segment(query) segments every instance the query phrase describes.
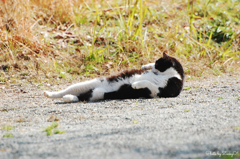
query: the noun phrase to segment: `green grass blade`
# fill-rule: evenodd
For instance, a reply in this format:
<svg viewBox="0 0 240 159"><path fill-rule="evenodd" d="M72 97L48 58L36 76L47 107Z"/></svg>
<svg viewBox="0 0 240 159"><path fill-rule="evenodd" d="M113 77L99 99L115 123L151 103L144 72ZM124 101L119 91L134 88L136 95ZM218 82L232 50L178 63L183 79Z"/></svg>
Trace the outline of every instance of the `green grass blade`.
<svg viewBox="0 0 240 159"><path fill-rule="evenodd" d="M208 47L210 47L210 44L212 37L213 32L211 31L207 44Z"/></svg>

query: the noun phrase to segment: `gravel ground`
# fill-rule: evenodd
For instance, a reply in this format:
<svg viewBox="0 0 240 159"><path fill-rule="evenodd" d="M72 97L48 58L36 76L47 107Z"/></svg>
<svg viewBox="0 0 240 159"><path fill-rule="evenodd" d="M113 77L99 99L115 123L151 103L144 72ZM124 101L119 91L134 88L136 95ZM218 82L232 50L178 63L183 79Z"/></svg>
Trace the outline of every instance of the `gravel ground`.
<svg viewBox="0 0 240 159"><path fill-rule="evenodd" d="M69 158L73 159L78 158L129 158L133 159L150 158L203 158L222 157L223 154L240 154L240 75L223 75L225 76L204 79L200 81L186 81L185 88L179 97L175 98L161 99L114 100L91 103L62 103L60 99L56 100L48 99L43 96L43 91L35 86L27 87L12 86L10 89L4 89L4 84L0 85L0 159L11 158L29 159L42 158ZM66 132L62 134L55 134L48 136L42 131L53 123L54 120L59 123L58 130ZM5 130L5 126L13 126L13 130ZM54 89L67 87L62 85L60 86L55 86ZM2 137L11 133L14 137Z"/></svg>

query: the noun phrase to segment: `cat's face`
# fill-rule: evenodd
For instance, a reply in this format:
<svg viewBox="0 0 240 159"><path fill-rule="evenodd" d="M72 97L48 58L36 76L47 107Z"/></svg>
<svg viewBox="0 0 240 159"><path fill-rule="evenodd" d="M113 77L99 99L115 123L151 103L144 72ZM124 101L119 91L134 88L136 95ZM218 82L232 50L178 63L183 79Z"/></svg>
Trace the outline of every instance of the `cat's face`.
<svg viewBox="0 0 240 159"><path fill-rule="evenodd" d="M168 68L173 67L175 63L173 59L174 58L171 58L168 54L164 53L163 52L163 57L159 59L155 62L155 69L156 69L161 72L165 72Z"/></svg>
<svg viewBox="0 0 240 159"><path fill-rule="evenodd" d="M168 54L164 53L163 52L163 57L159 59L155 62L155 69L156 69L161 72L163 72L170 68L170 67L174 67L175 63L175 59L169 56Z"/></svg>
<svg viewBox="0 0 240 159"><path fill-rule="evenodd" d="M159 59L155 62L155 68L153 69L157 70L161 72L165 72L167 69L172 68L174 68L181 76L183 80L184 76L184 72L182 66L178 60L173 57L169 56L167 53L163 53L163 57Z"/></svg>

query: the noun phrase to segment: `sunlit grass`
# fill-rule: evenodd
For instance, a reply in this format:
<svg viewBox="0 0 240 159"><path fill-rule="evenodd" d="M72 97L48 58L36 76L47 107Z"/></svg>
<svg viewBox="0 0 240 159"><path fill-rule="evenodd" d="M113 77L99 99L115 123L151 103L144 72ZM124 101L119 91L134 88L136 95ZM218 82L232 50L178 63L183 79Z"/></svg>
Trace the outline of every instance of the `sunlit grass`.
<svg viewBox="0 0 240 159"><path fill-rule="evenodd" d="M35 82L41 81L48 82L52 80L59 79L69 80L75 78L82 79L88 77L93 77L107 75L113 72L128 68L140 68L140 65L152 62L161 56L163 51L167 50L169 54L178 58L182 63L187 74L193 76L205 76L210 74L217 75L231 71L235 72L238 71L240 58L240 38L239 29L240 17L239 15L240 1L216 0L195 1L185 0L170 1L164 0L153 0L121 1L117 0L109 1L103 0L99 1L73 0L64 1L60 0L49 1L43 0L18 1L10 0L6 1L1 0L0 5L0 68L1 82L7 83L16 80L10 80L17 77Z"/></svg>

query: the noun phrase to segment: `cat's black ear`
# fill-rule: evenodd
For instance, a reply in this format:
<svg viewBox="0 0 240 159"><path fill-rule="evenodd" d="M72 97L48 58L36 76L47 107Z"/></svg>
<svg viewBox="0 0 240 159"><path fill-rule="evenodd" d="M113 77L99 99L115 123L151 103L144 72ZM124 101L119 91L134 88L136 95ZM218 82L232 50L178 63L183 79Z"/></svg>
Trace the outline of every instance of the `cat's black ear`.
<svg viewBox="0 0 240 159"><path fill-rule="evenodd" d="M165 52L163 52L163 58L168 58L170 56Z"/></svg>

